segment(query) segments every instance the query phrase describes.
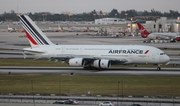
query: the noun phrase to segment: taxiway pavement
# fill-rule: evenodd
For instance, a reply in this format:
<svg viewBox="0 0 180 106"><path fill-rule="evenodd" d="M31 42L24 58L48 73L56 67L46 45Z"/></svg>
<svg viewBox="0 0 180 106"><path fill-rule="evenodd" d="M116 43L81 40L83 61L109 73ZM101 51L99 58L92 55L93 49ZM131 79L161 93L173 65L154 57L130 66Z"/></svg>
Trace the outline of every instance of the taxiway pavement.
<svg viewBox="0 0 180 106"><path fill-rule="evenodd" d="M180 68L162 68L162 70L161 71L157 71L156 68L147 68L139 67L121 68L111 68L107 70L85 70L81 67L11 67L1 66L0 69L0 73L5 74L62 74L77 75L75 74L82 75L174 75L179 76L180 74Z"/></svg>

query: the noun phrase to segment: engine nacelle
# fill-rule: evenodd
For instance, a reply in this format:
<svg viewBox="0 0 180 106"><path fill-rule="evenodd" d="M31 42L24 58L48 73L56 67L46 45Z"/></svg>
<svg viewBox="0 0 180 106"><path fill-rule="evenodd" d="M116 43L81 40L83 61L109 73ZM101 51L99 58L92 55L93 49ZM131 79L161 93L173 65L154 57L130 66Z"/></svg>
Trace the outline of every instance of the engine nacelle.
<svg viewBox="0 0 180 106"><path fill-rule="evenodd" d="M85 64L85 60L82 58L73 58L69 60L69 65L72 66L84 66Z"/></svg>
<svg viewBox="0 0 180 106"><path fill-rule="evenodd" d="M110 61L105 59L100 59L102 60L94 60L93 65L94 67L102 69L106 69L110 67L111 66L111 62Z"/></svg>

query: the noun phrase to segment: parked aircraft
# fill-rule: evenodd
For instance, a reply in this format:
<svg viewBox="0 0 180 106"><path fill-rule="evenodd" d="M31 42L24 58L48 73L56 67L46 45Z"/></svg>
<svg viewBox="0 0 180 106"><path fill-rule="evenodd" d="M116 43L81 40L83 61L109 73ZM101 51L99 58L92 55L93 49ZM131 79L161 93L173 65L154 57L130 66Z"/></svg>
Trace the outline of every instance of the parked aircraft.
<svg viewBox="0 0 180 106"><path fill-rule="evenodd" d="M16 28L12 28L8 26L8 32L16 32L18 30Z"/></svg>
<svg viewBox="0 0 180 106"><path fill-rule="evenodd" d="M143 42L153 42L151 41L155 42L156 40L160 41L161 40L167 42L171 42L180 41L180 35L177 33L161 33L157 32L153 33L148 32L143 26L144 25L142 25L138 22L137 21L137 25L140 31L141 35L143 38L148 38Z"/></svg>
<svg viewBox="0 0 180 106"><path fill-rule="evenodd" d="M41 29L43 33L44 32L62 32L63 31L61 27L57 26L59 27L52 28L50 27L47 29Z"/></svg>
<svg viewBox="0 0 180 106"><path fill-rule="evenodd" d="M20 22L21 22L31 46L30 48L25 48L22 50L26 53L30 53L33 54L37 56L45 58L60 60L64 62L66 62L71 66L80 66L84 68L85 69L94 68L103 69L107 69L111 67L111 65L116 64L136 64L140 63L149 64L157 64L157 70L161 70L160 64L166 64L168 63L170 59L169 58L164 52L159 49L155 47L150 46L134 45L57 45L52 43L47 37L38 27L30 18L29 16L25 15L21 15L19 16Z"/></svg>
<svg viewBox="0 0 180 106"><path fill-rule="evenodd" d="M75 27L73 24L72 26L68 24L67 23L67 27L61 27L63 31L68 32L89 32L89 27Z"/></svg>

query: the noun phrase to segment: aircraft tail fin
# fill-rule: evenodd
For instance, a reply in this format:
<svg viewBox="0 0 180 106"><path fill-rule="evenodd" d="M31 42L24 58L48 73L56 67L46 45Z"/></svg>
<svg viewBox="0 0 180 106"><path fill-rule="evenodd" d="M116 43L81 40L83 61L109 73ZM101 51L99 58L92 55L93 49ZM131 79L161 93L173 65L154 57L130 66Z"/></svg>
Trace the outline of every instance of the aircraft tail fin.
<svg viewBox="0 0 180 106"><path fill-rule="evenodd" d="M138 29L139 29L142 37L145 38L150 34L138 21L137 23Z"/></svg>
<svg viewBox="0 0 180 106"><path fill-rule="evenodd" d="M30 18L29 16L25 15L19 15L20 22L21 22L27 37L31 45L31 47L34 47L44 45L54 45L47 37L40 29Z"/></svg>

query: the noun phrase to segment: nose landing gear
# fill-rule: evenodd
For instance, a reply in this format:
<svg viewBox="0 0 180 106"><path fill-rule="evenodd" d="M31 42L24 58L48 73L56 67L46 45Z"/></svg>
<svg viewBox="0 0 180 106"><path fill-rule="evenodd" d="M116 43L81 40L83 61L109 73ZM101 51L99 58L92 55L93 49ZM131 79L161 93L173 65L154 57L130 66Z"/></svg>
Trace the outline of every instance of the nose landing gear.
<svg viewBox="0 0 180 106"><path fill-rule="evenodd" d="M160 64L158 64L157 70L160 71L161 69Z"/></svg>
<svg viewBox="0 0 180 106"><path fill-rule="evenodd" d="M157 70L161 70L161 66L160 68L158 65Z"/></svg>

